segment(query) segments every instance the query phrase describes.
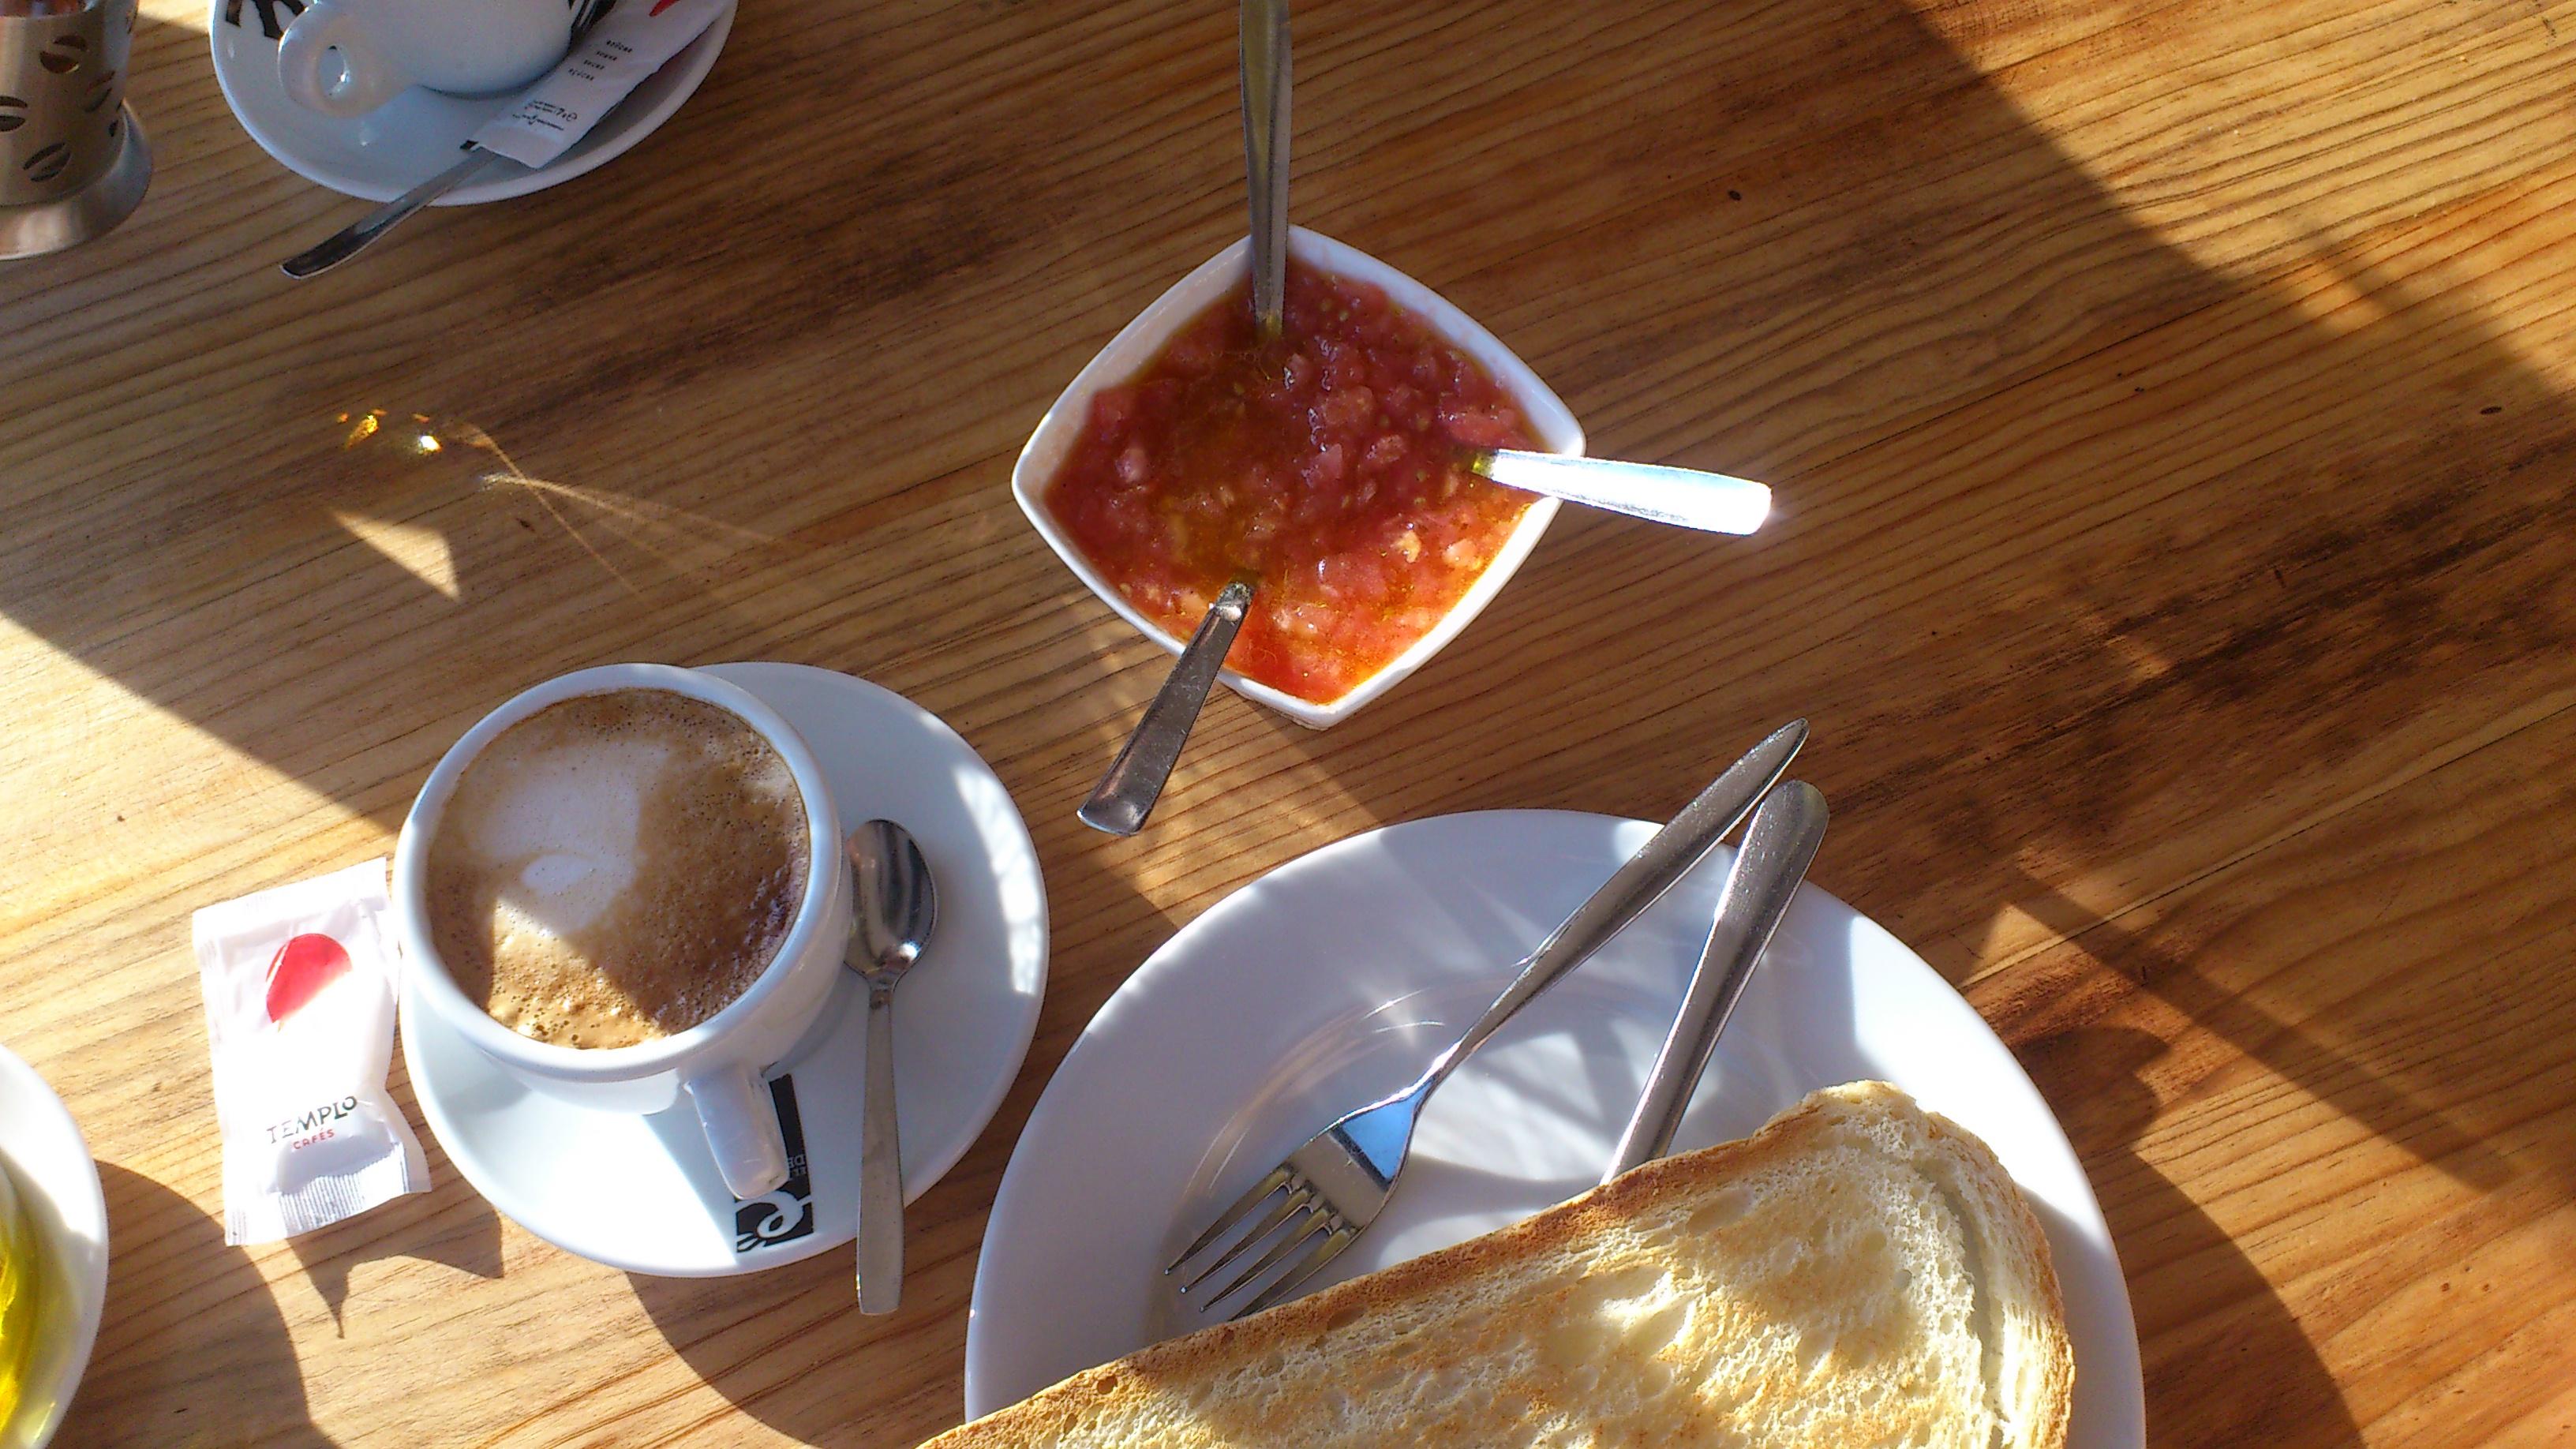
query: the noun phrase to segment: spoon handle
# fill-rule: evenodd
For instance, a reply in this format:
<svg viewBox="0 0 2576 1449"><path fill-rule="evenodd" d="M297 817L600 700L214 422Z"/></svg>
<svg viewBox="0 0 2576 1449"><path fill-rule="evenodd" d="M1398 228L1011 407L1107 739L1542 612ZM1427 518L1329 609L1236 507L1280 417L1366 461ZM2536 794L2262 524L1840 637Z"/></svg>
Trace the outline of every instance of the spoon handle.
<svg viewBox="0 0 2576 1449"><path fill-rule="evenodd" d="M361 252L412 214L469 181L497 159L499 154L476 146L451 168L417 185L326 240L280 264L282 272L290 278L306 279L336 266Z"/></svg>
<svg viewBox="0 0 2576 1449"><path fill-rule="evenodd" d="M1479 452L1468 459L1469 470L1504 486L1577 502L1654 521L1713 532L1748 534L1757 530L1769 513L1771 492L1766 485L1730 476L1670 466L1509 450Z"/></svg>
<svg viewBox="0 0 2576 1449"><path fill-rule="evenodd" d="M1253 305L1262 336L1276 337L1284 330L1284 277L1286 260L1290 138L1290 44L1287 0L1239 0L1239 70L1249 188Z"/></svg>
<svg viewBox="0 0 2576 1449"><path fill-rule="evenodd" d="M1163 789L1249 608L1253 584L1238 578L1222 590L1122 749L1078 813L1082 822L1113 835L1128 836L1139 832Z"/></svg>
<svg viewBox="0 0 2576 1449"><path fill-rule="evenodd" d="M904 1200L896 1106L892 1022L892 982L869 982L857 1263L858 1307L864 1315L890 1314L899 1306L904 1265Z"/></svg>

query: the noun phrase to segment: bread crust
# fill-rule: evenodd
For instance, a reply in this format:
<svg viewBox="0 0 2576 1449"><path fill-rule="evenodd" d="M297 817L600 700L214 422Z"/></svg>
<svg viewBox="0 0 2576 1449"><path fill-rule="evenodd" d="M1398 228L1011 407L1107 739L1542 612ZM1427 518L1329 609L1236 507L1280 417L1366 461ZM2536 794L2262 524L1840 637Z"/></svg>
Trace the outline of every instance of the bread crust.
<svg viewBox="0 0 2576 1449"><path fill-rule="evenodd" d="M2034 1212L1985 1143L1955 1123L1921 1109L1901 1090L1882 1082L1862 1082L1821 1090L1777 1116L1752 1136L1647 1164L1611 1182L1514 1225L1333 1286L1243 1320L1199 1330L1074 1375L1018 1404L937 1437L924 1449L1010 1449L1062 1443L1099 1409L1141 1406L1175 1382L1202 1382L1277 1350L1312 1342L1368 1315L1390 1312L1557 1249L1750 1175L1771 1162L1816 1149L1820 1139L1861 1116L1893 1116L1917 1123L1955 1167L1981 1221L1962 1224L1963 1231L1982 1232L1995 1258L1988 1270L2009 1275L2045 1311L2005 1327L2029 1359L2030 1396L2005 1449L2062 1449L2071 1402L2073 1363L2047 1240Z"/></svg>

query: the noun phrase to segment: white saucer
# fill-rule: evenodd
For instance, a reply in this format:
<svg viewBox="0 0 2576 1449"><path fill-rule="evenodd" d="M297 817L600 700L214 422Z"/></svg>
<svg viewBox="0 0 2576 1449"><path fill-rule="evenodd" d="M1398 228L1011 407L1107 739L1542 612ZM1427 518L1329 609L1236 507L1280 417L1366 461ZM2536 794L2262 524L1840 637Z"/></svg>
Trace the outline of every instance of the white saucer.
<svg viewBox="0 0 2576 1449"><path fill-rule="evenodd" d="M278 80L276 37L266 34L266 18L285 24L295 13L281 0L211 0L208 23L217 78L228 105L257 144L290 170L325 187L369 201L384 202L454 165L467 138L513 98L510 94L468 98L415 87L364 117L329 118L288 99ZM468 205L520 196L587 173L629 149L664 122L698 87L725 43L737 6L728 2L707 30L641 84L563 156L536 170L496 157L481 180L459 187L433 205Z"/></svg>
<svg viewBox="0 0 2576 1449"><path fill-rule="evenodd" d="M20 1058L0 1047L0 1170L7 1170L41 1243L45 1270L35 1356L27 1366L24 1394L15 1412L0 1421L0 1445L10 1449L38 1449L53 1437L90 1357L102 1316L108 1264L108 1221L97 1168L73 1118L52 1089Z"/></svg>
<svg viewBox="0 0 2576 1449"><path fill-rule="evenodd" d="M964 1379L967 1415L990 1413L1077 1371L1196 1325L1159 1270L1217 1211L1298 1143L1348 1109L1398 1088L1490 1002L1516 961L1653 833L1651 825L1571 812L1510 811L1436 817L1362 834L1300 858L1241 889L1182 929L1108 999L1050 1081L1012 1155L989 1222L972 1295ZM2102 1449L2143 1445L2143 1392L2134 1323L2107 1227L2070 1143L2013 1057L1962 998L1900 942L1823 891L1804 887L1737 1009L1674 1145L1682 1151L1745 1135L1814 1088L1867 1077L1891 1081L1987 1140L2033 1203L2053 1247L2077 1363L2072 1443ZM1724 872L1721 852L1596 957L1534 1002L1446 1084L1424 1114L1401 1187L1375 1226L1317 1280L1317 1287L1489 1231L1590 1188L1610 1156L1697 959Z"/></svg>
<svg viewBox="0 0 2576 1449"><path fill-rule="evenodd" d="M639 1118L578 1108L524 1089L404 992L400 1017L405 1064L424 1117L459 1172L504 1215L562 1249L624 1270L671 1277L745 1273L803 1259L852 1240L856 1228L865 992L847 972L813 1029L773 1076L795 1175L776 1195L740 1205L726 1193L689 1108ZM896 819L921 843L938 889L938 928L894 1002L898 1099L907 1199L917 1198L961 1157L992 1116L1020 1067L1036 1027L1047 964L1047 912L1037 859L1023 821L998 778L946 724L898 695L849 676L796 664L754 663L707 667L774 706L814 749L844 822Z"/></svg>

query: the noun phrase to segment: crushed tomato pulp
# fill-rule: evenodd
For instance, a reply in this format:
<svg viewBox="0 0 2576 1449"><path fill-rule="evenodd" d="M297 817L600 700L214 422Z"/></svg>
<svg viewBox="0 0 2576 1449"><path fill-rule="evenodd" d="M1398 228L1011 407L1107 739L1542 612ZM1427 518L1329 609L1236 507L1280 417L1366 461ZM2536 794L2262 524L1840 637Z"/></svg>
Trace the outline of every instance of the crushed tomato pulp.
<svg viewBox="0 0 2576 1449"><path fill-rule="evenodd" d="M1292 262L1287 275L1284 336L1258 339L1246 282L1191 320L1134 379L1094 395L1084 428L1044 497L1050 511L1088 559L1141 611L1183 638L1194 630L1217 593L1239 572L1257 576L1259 589L1227 663L1241 674L1318 704L1346 695L1432 629L1492 561L1531 499L1466 471L1460 449L1535 446L1520 411L1478 364L1378 290Z"/></svg>

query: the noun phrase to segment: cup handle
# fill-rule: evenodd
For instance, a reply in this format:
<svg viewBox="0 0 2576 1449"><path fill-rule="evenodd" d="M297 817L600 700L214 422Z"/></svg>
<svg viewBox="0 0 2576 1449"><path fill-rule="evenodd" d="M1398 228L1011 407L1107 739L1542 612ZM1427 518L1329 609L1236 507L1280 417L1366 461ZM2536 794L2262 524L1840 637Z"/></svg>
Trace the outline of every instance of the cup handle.
<svg viewBox="0 0 2576 1449"><path fill-rule="evenodd" d="M353 118L376 109L415 83L416 79L392 64L367 40L363 28L333 0L316 0L287 26L277 54L281 87L294 102L332 117ZM327 56L336 49L345 78L336 88L325 82Z"/></svg>
<svg viewBox="0 0 2576 1449"><path fill-rule="evenodd" d="M784 1141L770 1094L756 1071L739 1065L720 1067L682 1082L695 1107L715 1162L730 1194L738 1200L761 1198L777 1190L789 1177Z"/></svg>

